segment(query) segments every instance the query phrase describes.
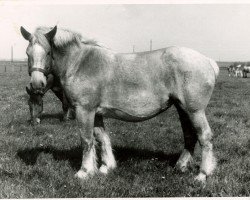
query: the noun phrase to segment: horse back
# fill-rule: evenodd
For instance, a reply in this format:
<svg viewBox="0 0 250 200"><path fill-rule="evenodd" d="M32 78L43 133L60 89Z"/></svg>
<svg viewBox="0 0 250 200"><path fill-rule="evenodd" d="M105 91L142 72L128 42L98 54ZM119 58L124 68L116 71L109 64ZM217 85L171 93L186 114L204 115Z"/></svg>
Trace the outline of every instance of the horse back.
<svg viewBox="0 0 250 200"><path fill-rule="evenodd" d="M206 106L210 98L215 82L216 77L218 76L219 68L215 62L197 52L187 48L175 47L170 47L151 52L147 52L134 54L117 54L111 59L113 60L112 65L108 65L107 74L103 88L101 107L114 108L125 111L134 115L141 115L143 116L167 109L172 103L173 98L184 102L194 109L197 107L201 108ZM195 100L195 97L200 97L199 101Z"/></svg>

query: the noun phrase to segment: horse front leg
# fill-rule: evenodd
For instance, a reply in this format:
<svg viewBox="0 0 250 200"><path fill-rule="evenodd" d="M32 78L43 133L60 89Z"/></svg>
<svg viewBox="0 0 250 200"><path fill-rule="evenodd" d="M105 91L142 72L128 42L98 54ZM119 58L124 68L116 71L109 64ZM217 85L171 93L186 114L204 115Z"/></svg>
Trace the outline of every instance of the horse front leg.
<svg viewBox="0 0 250 200"><path fill-rule="evenodd" d="M83 151L81 168L80 169L75 175L77 178L84 179L93 174L97 171L96 155L95 142L93 133L94 125L94 121L95 113L94 111L90 111L81 106L77 106L76 109L76 116L79 126L80 130L81 146Z"/></svg>
<svg viewBox="0 0 250 200"><path fill-rule="evenodd" d="M116 163L112 150L110 139L108 134L105 130L103 121L103 117L99 115L96 115L95 117L94 130L94 135L97 141L98 147L99 145L100 153L101 164L99 170L99 171L104 174L107 174L109 170L113 169L116 167Z"/></svg>
<svg viewBox="0 0 250 200"><path fill-rule="evenodd" d="M75 111L70 104L62 88L56 87L54 87L50 89L53 91L53 92L61 102L62 103L63 115L63 121L68 121L70 119L75 119Z"/></svg>

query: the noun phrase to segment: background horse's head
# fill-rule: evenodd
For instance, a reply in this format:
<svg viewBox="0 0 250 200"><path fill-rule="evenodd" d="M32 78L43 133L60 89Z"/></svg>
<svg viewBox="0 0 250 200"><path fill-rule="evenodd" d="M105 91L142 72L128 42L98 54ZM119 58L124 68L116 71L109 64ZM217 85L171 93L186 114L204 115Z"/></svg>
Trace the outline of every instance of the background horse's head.
<svg viewBox="0 0 250 200"><path fill-rule="evenodd" d="M26 90L29 95L29 99L28 102L31 118L31 124L35 125L40 123L40 116L43 110L43 101L42 99L43 95L39 94L37 94L33 93L33 89L32 91L29 85L27 87L26 85Z"/></svg>
<svg viewBox="0 0 250 200"><path fill-rule="evenodd" d="M49 72L51 68L52 62L52 60L51 43L57 31L57 26L55 26L52 30L46 33L38 33L32 34L30 33L22 27L20 29L22 34L25 39L29 41L29 44L26 51L28 58L28 70L31 77L30 84L33 90L38 93L43 93L43 91L47 83L46 80L46 76Z"/></svg>

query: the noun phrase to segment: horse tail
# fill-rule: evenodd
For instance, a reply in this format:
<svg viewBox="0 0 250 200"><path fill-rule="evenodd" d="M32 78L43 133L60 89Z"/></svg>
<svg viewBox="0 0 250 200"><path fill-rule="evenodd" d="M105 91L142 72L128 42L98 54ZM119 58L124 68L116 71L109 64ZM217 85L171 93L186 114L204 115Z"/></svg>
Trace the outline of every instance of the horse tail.
<svg viewBox="0 0 250 200"><path fill-rule="evenodd" d="M210 60L210 65L211 65L213 69L215 74L215 78L217 78L219 74L219 68L217 64L214 60L210 59L209 62Z"/></svg>

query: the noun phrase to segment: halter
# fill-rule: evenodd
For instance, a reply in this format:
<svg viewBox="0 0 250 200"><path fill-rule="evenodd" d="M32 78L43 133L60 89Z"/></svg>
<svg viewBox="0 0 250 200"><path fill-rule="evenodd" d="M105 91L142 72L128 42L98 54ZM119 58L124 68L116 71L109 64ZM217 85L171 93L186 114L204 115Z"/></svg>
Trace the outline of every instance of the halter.
<svg viewBox="0 0 250 200"><path fill-rule="evenodd" d="M29 74L30 74L35 71L38 71L43 73L44 75L46 73L47 74L45 69L39 68L32 68L29 70Z"/></svg>
<svg viewBox="0 0 250 200"><path fill-rule="evenodd" d="M31 75L31 73L35 71L38 71L44 74L44 76L48 76L52 71L51 66L46 70L47 69L37 68L30 68L28 72L29 74L30 77ZM52 45L50 42L51 50L50 54L51 60L54 60L54 58L52 49Z"/></svg>

